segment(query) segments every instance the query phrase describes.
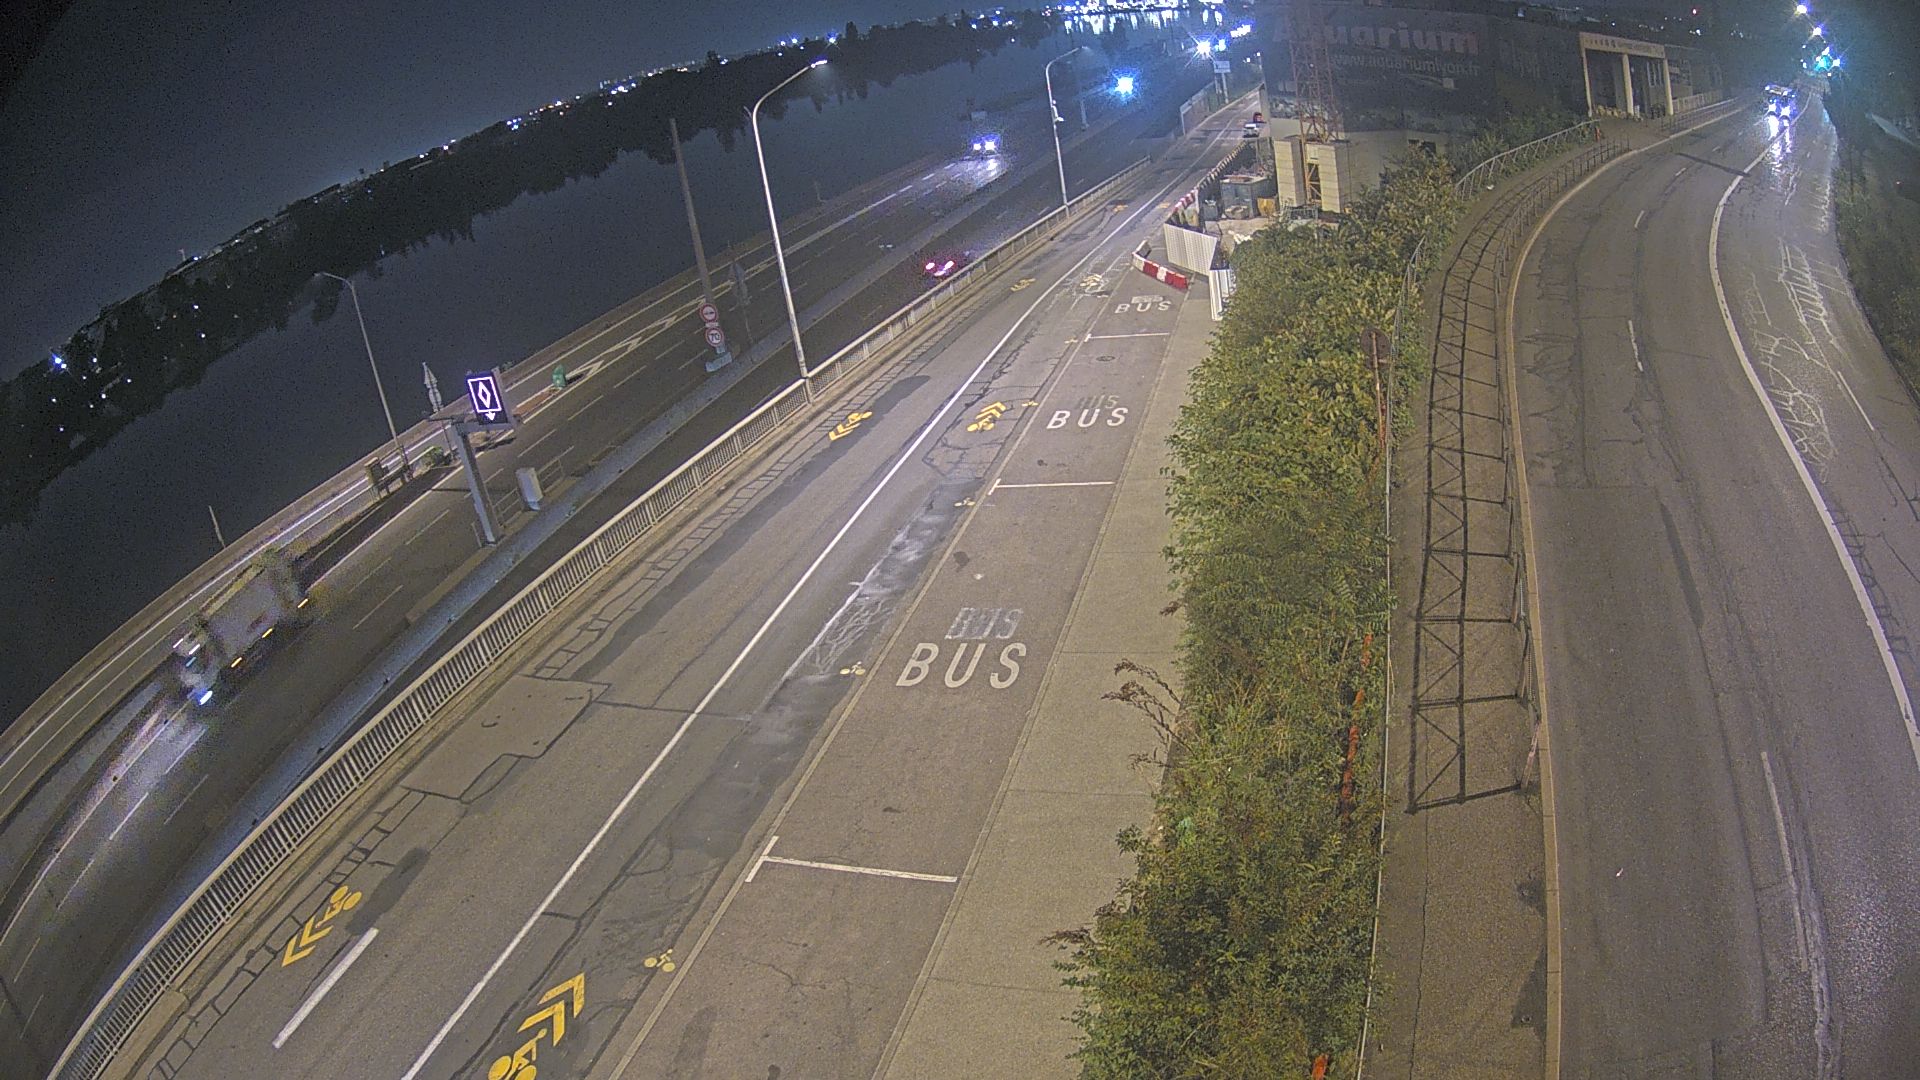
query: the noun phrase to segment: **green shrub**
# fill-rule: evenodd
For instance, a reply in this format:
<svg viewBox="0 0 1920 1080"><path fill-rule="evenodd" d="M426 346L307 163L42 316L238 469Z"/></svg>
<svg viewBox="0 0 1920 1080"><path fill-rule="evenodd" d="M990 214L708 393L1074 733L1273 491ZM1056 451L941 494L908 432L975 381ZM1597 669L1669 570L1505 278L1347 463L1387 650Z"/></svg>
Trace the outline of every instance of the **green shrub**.
<svg viewBox="0 0 1920 1080"><path fill-rule="evenodd" d="M1364 1016L1378 852L1377 744L1384 675L1371 646L1388 611L1375 376L1359 340L1364 328L1392 328L1406 261L1422 239L1439 249L1457 209L1446 162L1421 157L1404 163L1352 208L1350 225L1330 234L1266 229L1235 249L1236 295L1193 382L1172 441L1174 539L1168 553L1185 613L1180 700L1148 703L1163 719L1170 759L1149 829L1121 835L1137 872L1088 927L1057 936L1069 948L1068 983L1082 988L1080 1058L1086 1078L1303 1076L1313 1054L1351 1055L1358 1046ZM1363 739L1353 798L1341 805L1351 726ZM1396 397L1415 387L1424 365L1404 361L1393 368ZM1117 697L1141 704L1147 691L1134 682Z"/></svg>

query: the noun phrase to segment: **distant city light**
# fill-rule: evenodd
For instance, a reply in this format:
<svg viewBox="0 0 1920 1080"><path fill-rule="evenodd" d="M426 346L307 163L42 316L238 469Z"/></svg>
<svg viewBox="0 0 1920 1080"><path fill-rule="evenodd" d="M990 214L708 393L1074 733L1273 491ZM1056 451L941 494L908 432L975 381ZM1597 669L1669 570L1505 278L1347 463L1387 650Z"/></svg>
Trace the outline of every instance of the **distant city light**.
<svg viewBox="0 0 1920 1080"><path fill-rule="evenodd" d="M63 371L67 370L67 362L56 352L51 355L50 364L57 370Z"/></svg>

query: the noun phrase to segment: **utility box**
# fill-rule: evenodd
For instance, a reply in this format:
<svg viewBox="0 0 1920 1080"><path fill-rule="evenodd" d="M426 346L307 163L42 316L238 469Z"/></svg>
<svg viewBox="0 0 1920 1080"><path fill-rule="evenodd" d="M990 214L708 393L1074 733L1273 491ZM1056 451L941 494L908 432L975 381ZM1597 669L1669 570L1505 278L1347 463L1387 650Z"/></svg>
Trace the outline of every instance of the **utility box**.
<svg viewBox="0 0 1920 1080"><path fill-rule="evenodd" d="M523 502L528 510L538 512L541 508L543 495L541 483L537 471L534 467L521 467L516 470L518 486Z"/></svg>

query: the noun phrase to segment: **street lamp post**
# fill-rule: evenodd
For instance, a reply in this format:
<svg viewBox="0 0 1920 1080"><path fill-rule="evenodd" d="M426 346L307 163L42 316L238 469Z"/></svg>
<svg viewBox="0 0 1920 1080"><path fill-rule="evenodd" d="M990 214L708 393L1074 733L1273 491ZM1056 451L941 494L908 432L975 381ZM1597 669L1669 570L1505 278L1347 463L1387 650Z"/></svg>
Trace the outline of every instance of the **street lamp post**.
<svg viewBox="0 0 1920 1080"><path fill-rule="evenodd" d="M1062 122L1055 99L1051 83L1051 67L1056 63L1073 55L1085 47L1079 46L1049 61L1044 70L1052 129L1063 209L1067 207L1069 202L1064 171L1064 161L1058 131L1059 127Z"/></svg>
<svg viewBox="0 0 1920 1080"><path fill-rule="evenodd" d="M340 275L325 271L318 271L318 275L338 281L345 285L351 297L357 321L387 426L400 463L402 478L409 476L411 471L404 444L400 440L378 368L375 362L356 289L352 281Z"/></svg>
<svg viewBox="0 0 1920 1080"><path fill-rule="evenodd" d="M750 120L769 218L771 236L795 349L797 362L807 400L811 401L812 394L802 340L777 224L777 219L757 120L759 108L767 99L811 70L828 62L823 58L814 61L789 76L760 97L750 111Z"/></svg>

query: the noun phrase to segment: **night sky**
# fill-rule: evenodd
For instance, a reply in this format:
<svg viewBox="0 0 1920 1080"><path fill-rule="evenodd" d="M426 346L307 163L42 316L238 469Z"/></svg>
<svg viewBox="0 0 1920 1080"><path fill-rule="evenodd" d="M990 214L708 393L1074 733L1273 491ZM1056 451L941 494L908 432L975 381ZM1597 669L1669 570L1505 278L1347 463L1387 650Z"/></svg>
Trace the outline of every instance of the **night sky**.
<svg viewBox="0 0 1920 1080"><path fill-rule="evenodd" d="M0 378L38 361L106 304L155 283L186 252L200 253L299 197L560 97L591 90L601 81L680 61L750 51L791 35L926 17L963 6L960 0L752 0L473 0L459 5L370 0L141 3L81 0L56 24L0 110Z"/></svg>

